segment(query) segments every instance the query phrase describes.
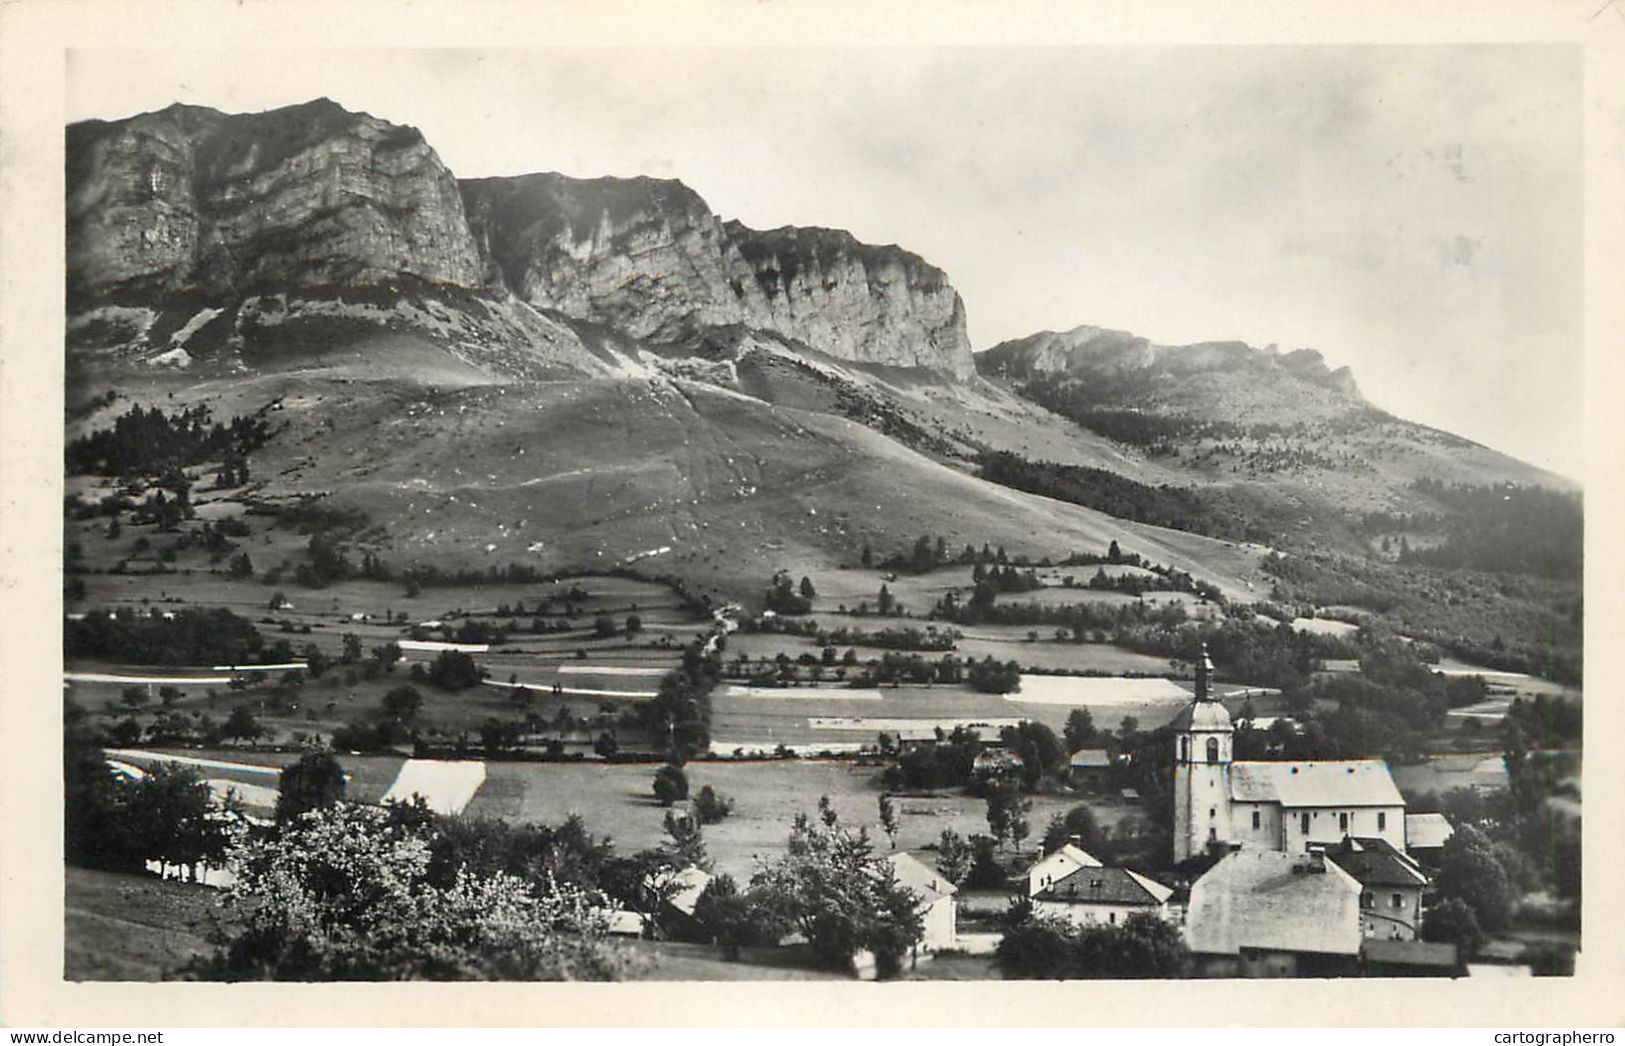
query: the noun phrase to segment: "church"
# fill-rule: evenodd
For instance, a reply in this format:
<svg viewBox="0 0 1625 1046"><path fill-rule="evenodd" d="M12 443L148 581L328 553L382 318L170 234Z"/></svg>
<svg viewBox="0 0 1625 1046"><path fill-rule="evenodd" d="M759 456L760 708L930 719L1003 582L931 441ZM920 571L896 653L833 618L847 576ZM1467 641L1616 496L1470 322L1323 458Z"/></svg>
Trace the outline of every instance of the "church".
<svg viewBox="0 0 1625 1046"><path fill-rule="evenodd" d="M1212 665L1204 647L1196 666L1195 699L1173 722L1176 746L1174 768L1174 858L1177 862L1207 851L1210 846L1243 847L1295 854L1340 844L1346 837L1385 840L1402 853L1406 851L1405 804L1383 759L1308 761L1234 761L1233 728L1229 713L1211 693Z"/></svg>

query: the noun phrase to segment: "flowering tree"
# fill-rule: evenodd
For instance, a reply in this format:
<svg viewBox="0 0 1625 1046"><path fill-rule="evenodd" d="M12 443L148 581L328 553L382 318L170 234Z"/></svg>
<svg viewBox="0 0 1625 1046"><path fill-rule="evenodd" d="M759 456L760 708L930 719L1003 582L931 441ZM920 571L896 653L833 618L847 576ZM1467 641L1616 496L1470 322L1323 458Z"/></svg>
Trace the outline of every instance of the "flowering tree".
<svg viewBox="0 0 1625 1046"><path fill-rule="evenodd" d="M854 833L839 822L826 798L820 805L821 816L817 823L802 813L794 822L786 856L762 869L752 880L752 893L770 917L796 928L805 936L817 958L835 967L850 964L858 952L866 950L874 954L880 975L896 974L910 948L920 941L924 929L917 907L919 897L898 883L891 862L875 854L865 829Z"/></svg>
<svg viewBox="0 0 1625 1046"><path fill-rule="evenodd" d="M208 978L291 980L609 980L620 973L621 961L604 938L603 900L597 893L557 883L550 873L531 881L505 872L478 874L460 868L447 886L429 876L432 826L396 817L382 808L340 805L306 812L269 839L243 841L232 855L237 879L222 902L244 913L240 927L197 972Z"/></svg>

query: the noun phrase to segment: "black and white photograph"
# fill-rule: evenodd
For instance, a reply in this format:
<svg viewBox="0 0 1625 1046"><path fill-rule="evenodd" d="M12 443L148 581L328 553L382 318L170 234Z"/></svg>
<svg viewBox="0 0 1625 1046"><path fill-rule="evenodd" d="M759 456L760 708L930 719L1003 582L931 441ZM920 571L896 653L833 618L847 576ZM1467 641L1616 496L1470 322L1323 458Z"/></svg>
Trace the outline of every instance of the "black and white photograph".
<svg viewBox="0 0 1625 1046"><path fill-rule="evenodd" d="M1588 702L1617 696L1585 686L1587 482L1618 467L1587 434L1587 52L1572 40L1287 43L724 43L389 46L312 34L301 48L258 50L255 40L65 48L60 89L60 323L57 412L38 410L62 467L33 497L61 554L31 620L60 621L60 689L38 692L60 738L60 848L29 855L61 872L62 982L821 982L885 993L897 982L1101 982L1423 979L1513 993L1580 973L1609 928L1582 920L1590 790L1581 785Z"/></svg>

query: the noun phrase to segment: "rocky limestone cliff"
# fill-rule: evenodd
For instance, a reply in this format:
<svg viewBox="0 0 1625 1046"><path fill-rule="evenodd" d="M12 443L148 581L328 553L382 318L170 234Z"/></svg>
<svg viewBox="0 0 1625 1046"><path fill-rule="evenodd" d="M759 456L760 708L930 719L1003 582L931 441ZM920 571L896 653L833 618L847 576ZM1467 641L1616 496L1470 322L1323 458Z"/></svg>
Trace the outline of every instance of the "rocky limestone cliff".
<svg viewBox="0 0 1625 1046"><path fill-rule="evenodd" d="M1041 375L1065 375L1075 378L1166 375L1173 376L1214 375L1241 376L1260 381L1294 379L1332 392L1357 404L1365 403L1349 368L1329 369L1318 351L1304 347L1284 354L1273 347L1256 348L1239 341L1209 342L1178 346L1158 345L1131 333L1085 325L1060 333L1047 331L994 346L977 357L977 368L985 374L1019 380Z"/></svg>
<svg viewBox="0 0 1625 1046"><path fill-rule="evenodd" d="M657 344L684 345L709 328L737 326L776 333L839 359L907 367L931 367L964 379L974 372L961 301L941 271L901 248L863 245L845 231L789 227L762 233L718 218L698 195L679 182L643 178L578 180L552 173L466 181L461 183L470 224L495 277L531 304L611 327Z"/></svg>
<svg viewBox="0 0 1625 1046"><path fill-rule="evenodd" d="M181 105L115 122L87 121L67 128L68 290L74 312L108 304L143 306L177 298L213 305L254 295L419 282L511 293L534 307L680 353L704 353L738 330L768 333L843 360L902 367L930 367L961 379L975 375L961 301L941 271L901 248L868 246L839 230L791 228L760 232L718 218L698 195L678 182L642 178L582 180L547 174L457 182L419 132L322 100L263 113L236 115Z"/></svg>
<svg viewBox="0 0 1625 1046"><path fill-rule="evenodd" d="M70 295L80 301L119 296L188 293L227 295L255 291L376 283L403 277L468 286L479 284L483 268L468 230L455 180L419 133L323 100L258 114L226 115L211 109L178 105L116 122L90 121L69 126L67 137L67 246Z"/></svg>

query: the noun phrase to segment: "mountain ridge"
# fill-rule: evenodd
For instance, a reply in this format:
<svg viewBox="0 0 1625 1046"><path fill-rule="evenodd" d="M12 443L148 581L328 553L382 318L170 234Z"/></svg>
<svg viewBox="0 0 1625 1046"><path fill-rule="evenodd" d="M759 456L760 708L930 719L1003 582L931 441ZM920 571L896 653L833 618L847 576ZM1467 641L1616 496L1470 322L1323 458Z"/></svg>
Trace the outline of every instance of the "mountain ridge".
<svg viewBox="0 0 1625 1046"><path fill-rule="evenodd" d="M489 387L526 393L536 383L642 382L671 392L697 383L763 406L837 418L915 452L888 458L901 490L929 491L913 521L968 519L957 504L998 477L985 467L994 454L1023 459L998 474L1042 488L973 501L1006 506L1006 541L1054 532L1058 518L1098 533L1086 510L1139 504L1143 523L1191 500L1152 489L1212 489L1220 503L1257 517L1260 535L1357 551L1374 540L1351 527L1364 513L1426 513L1437 507L1409 486L1420 478L1473 483L1537 478L1534 471L1455 437L1392 419L1365 402L1347 368L1332 370L1313 349L1281 353L1228 340L1162 347L1131 333L1090 326L1031 335L973 355L964 329L964 304L943 271L897 245L865 245L844 230L794 226L759 231L720 216L682 181L644 177L583 179L552 173L457 180L418 131L319 99L293 108L237 115L181 104L121 121L89 121L69 127L69 382L74 404L108 403L111 389L148 403L271 383L301 412L336 396L357 397L356 412L323 415L325 429L339 434L388 390ZM649 451L648 431L662 422L631 413L580 453L606 477ZM908 514L880 495L850 504L844 531L877 543ZM289 473L278 496L360 495L335 456L333 464ZM1109 472L1137 486L1062 503L1030 499L1088 482L1089 470ZM436 484L426 446L389 467ZM716 442L739 414L692 422L694 440ZM964 473L970 486L917 476L924 460ZM875 456L832 454L828 483ZM1180 567L1234 554L1204 538ZM825 554L848 560L855 552L832 531L821 531ZM501 427L555 440L558 429L505 419ZM995 514L979 510L967 539L987 540ZM104 423L112 407L90 407L69 428ZM780 430L786 462L810 428ZM400 548L418 548L414 522L400 520ZM489 399L473 397L457 407L496 416ZM857 428L834 427L832 439L855 445ZM805 481L789 478L775 496L794 497ZM1230 569L1232 595L1249 587Z"/></svg>
<svg viewBox="0 0 1625 1046"><path fill-rule="evenodd" d="M406 280L513 296L568 318L612 326L657 345L689 349L713 329L737 326L772 334L851 362L930 368L960 381L974 374L962 300L941 270L899 247L862 244L845 231L790 227L760 232L716 215L699 195L681 182L648 178L577 179L554 173L458 180L417 129L348 110L326 98L258 113L235 114L179 104L117 121L82 121L67 128L68 292L77 311L116 301L186 297L239 299L256 293L386 285Z"/></svg>
<svg viewBox="0 0 1625 1046"><path fill-rule="evenodd" d="M1035 372L1058 372L1088 374L1093 372L1124 373L1138 370L1189 373L1246 368L1266 372L1276 367L1303 381L1326 387L1362 404L1366 402L1349 366L1331 369L1317 350L1305 347L1283 353L1274 346L1256 347L1239 340L1206 341L1176 345L1161 344L1131 332L1092 325L1081 325L1062 332L1043 330L1020 338L1003 341L977 353L979 371L1017 378L1030 376Z"/></svg>

